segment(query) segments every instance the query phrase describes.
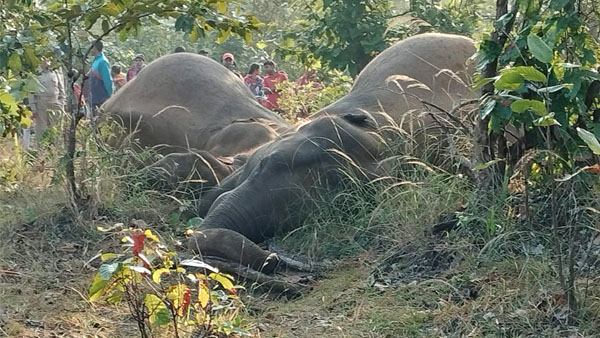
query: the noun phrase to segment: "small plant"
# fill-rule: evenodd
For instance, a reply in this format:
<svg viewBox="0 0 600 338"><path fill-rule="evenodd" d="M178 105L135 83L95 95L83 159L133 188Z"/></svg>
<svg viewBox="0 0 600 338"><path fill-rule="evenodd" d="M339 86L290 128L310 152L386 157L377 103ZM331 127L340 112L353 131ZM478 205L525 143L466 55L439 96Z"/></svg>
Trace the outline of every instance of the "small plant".
<svg viewBox="0 0 600 338"><path fill-rule="evenodd" d="M113 304L119 304L124 300L137 324L142 337L149 337L157 333L164 333L170 330L174 337L180 337L183 332L193 332L198 337L212 336L251 335L240 327L245 324L239 314L244 305L237 295L238 286L234 286L232 276L221 273L215 268L199 260L186 260L178 264L177 254L169 250L151 230L131 229L124 229L118 232L124 234L122 241L127 249L122 254L112 253L104 253L100 256L103 262L93 280L89 292L90 301L105 300ZM122 224L118 224L112 229L106 230L99 227L99 231L106 231L122 228ZM193 272L186 270L183 266L189 267L202 272Z"/></svg>
<svg viewBox="0 0 600 338"><path fill-rule="evenodd" d="M330 71L326 76L328 81L325 87L319 82L316 83L310 82L299 87L296 82L288 81L283 82L277 85L277 89L281 91L282 95L278 101L281 108L286 112L283 117L287 120L293 123L307 117L322 108L334 102L346 94L350 90L352 79L338 71Z"/></svg>

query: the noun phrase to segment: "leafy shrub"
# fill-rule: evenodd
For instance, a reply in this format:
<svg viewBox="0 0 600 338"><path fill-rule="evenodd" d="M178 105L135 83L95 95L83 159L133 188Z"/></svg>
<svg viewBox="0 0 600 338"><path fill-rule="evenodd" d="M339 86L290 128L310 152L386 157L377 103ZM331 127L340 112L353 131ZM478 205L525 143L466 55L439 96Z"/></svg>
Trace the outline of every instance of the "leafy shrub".
<svg viewBox="0 0 600 338"><path fill-rule="evenodd" d="M142 337L148 337L150 332L165 332L170 327L175 337L179 337L182 330L195 331L206 336L213 334L222 335L238 334L249 335L242 327L244 323L239 314L244 305L237 295L238 286L234 286L232 276L221 273L215 268L199 260L185 260L178 264L177 253L169 250L151 230L125 229L120 232L126 235L122 239L126 248L123 253L103 253L100 258L106 263L101 265L90 286L89 293L91 301L104 300L113 304L119 304L124 300L137 324ZM120 228L123 224L117 224L115 228Z"/></svg>

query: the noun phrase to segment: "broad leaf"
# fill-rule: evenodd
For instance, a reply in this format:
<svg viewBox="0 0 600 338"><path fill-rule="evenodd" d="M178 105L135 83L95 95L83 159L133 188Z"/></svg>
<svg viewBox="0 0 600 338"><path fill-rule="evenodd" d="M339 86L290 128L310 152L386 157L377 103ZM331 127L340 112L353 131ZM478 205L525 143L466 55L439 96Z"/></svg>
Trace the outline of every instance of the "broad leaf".
<svg viewBox="0 0 600 338"><path fill-rule="evenodd" d="M582 129L578 127L577 130L579 136L588 146L592 151L595 155L600 155L600 143L597 137L592 133L586 130Z"/></svg>
<svg viewBox="0 0 600 338"><path fill-rule="evenodd" d="M523 84L524 78L518 73L510 70L502 74L500 78L494 82L494 87L499 90L515 90L519 88Z"/></svg>
<svg viewBox="0 0 600 338"><path fill-rule="evenodd" d="M497 77L492 77L494 78L483 78L479 80L472 85L472 89L475 90L477 90L489 83L497 79Z"/></svg>
<svg viewBox="0 0 600 338"><path fill-rule="evenodd" d="M560 85L552 86L548 87L540 88L536 90L538 94L549 93L553 93L565 88L569 89L573 87L572 84L564 84Z"/></svg>
<svg viewBox="0 0 600 338"><path fill-rule="evenodd" d="M101 278L100 274L96 273L93 280L88 293L89 293L90 301L94 301L98 299L102 294L102 292L109 281L102 278Z"/></svg>
<svg viewBox="0 0 600 338"><path fill-rule="evenodd" d="M542 62L546 63L550 63L552 60L554 55L552 49L537 35L532 34L527 37L527 43L530 51L535 58Z"/></svg>
<svg viewBox="0 0 600 338"><path fill-rule="evenodd" d="M570 0L551 0L549 6L551 8L555 10L560 10L562 9L568 4Z"/></svg>
<svg viewBox="0 0 600 338"><path fill-rule="evenodd" d="M496 105L496 101L492 99L490 99L483 107L479 114L480 119L485 119L493 110Z"/></svg>
<svg viewBox="0 0 600 338"><path fill-rule="evenodd" d="M116 263L106 264L102 264L99 268L98 273L102 279L107 280L109 280L115 272L119 270L121 266L121 262L114 262Z"/></svg>
<svg viewBox="0 0 600 338"><path fill-rule="evenodd" d="M513 102L511 105L511 109L515 112L522 113L529 109L533 111L538 115L543 116L547 115L547 110L544 102L536 100L521 99Z"/></svg>
<svg viewBox="0 0 600 338"><path fill-rule="evenodd" d="M144 303L148 309L150 316L149 320L151 324L159 326L163 326L169 324L171 320L170 315L168 309L164 303L160 298L155 295L151 294L146 294L144 299Z"/></svg>
<svg viewBox="0 0 600 338"><path fill-rule="evenodd" d="M540 118L533 121L534 126L543 127L555 125L559 125L560 127L560 123L554 118L554 113L549 113L548 115L540 117Z"/></svg>
<svg viewBox="0 0 600 338"><path fill-rule="evenodd" d="M210 296L210 291L204 282L199 282L198 293L198 301L199 301L202 308L206 308L209 302Z"/></svg>
<svg viewBox="0 0 600 338"><path fill-rule="evenodd" d="M11 53L9 58L8 61L8 66L12 71L17 72L21 70L22 69L22 65L20 55L15 52Z"/></svg>
<svg viewBox="0 0 600 338"><path fill-rule="evenodd" d="M510 68L504 71L503 72L503 73L508 72L515 72L519 74L525 79L531 81L542 82L546 82L546 76L542 73L533 67L531 66L520 66L518 67Z"/></svg>
<svg viewBox="0 0 600 338"><path fill-rule="evenodd" d="M180 262L180 266L194 267L208 270L214 272L218 272L220 271L216 268L202 261L193 259L188 259Z"/></svg>
<svg viewBox="0 0 600 338"><path fill-rule="evenodd" d="M162 274L169 274L170 272L170 270L166 268L161 268L153 271L152 276L153 281L156 283L160 283Z"/></svg>
<svg viewBox="0 0 600 338"><path fill-rule="evenodd" d="M103 262L106 261L113 259L118 257L118 255L114 253L104 253L102 254L101 255L101 259Z"/></svg>
<svg viewBox="0 0 600 338"><path fill-rule="evenodd" d="M235 294L237 293L232 282L230 278L230 276L219 273L211 273L210 275L209 273L209 278L213 279L220 283L224 289L225 289Z"/></svg>

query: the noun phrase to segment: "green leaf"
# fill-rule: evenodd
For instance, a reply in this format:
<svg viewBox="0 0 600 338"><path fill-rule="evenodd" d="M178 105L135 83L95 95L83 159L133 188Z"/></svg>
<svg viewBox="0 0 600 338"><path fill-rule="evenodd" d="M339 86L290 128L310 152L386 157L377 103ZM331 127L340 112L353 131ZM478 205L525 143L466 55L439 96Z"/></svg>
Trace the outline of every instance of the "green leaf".
<svg viewBox="0 0 600 338"><path fill-rule="evenodd" d="M18 107L17 103L12 95L11 96L8 92L1 90L0 91L0 103L7 109L9 113L15 113L18 111Z"/></svg>
<svg viewBox="0 0 600 338"><path fill-rule="evenodd" d="M110 29L110 25L108 21L109 20L102 20L102 25L101 23L102 29L105 33L106 32Z"/></svg>
<svg viewBox="0 0 600 338"><path fill-rule="evenodd" d="M494 77L490 78L484 78L480 79L472 85L472 90L477 90L489 83L499 78L497 77Z"/></svg>
<svg viewBox="0 0 600 338"><path fill-rule="evenodd" d="M20 56L18 53L14 52L12 53L11 53L9 58L8 61L8 66L12 71L17 72L21 70L22 69L22 65Z"/></svg>
<svg viewBox="0 0 600 338"><path fill-rule="evenodd" d="M552 9L556 10L560 10L564 8L569 2L571 0L551 0L549 6Z"/></svg>
<svg viewBox="0 0 600 338"><path fill-rule="evenodd" d="M555 120L554 115L554 113L549 113L548 115L540 117L540 118L533 121L533 124L536 126L543 127L555 125L559 125L560 126L559 122Z"/></svg>
<svg viewBox="0 0 600 338"><path fill-rule="evenodd" d="M191 31L189 34L190 38L191 41L193 42L197 41L199 37L198 28L195 26Z"/></svg>
<svg viewBox="0 0 600 338"><path fill-rule="evenodd" d="M532 66L520 66L518 67L510 68L503 71L501 72L504 73L509 71L514 72L515 72L522 76L525 79L531 81L541 82L545 82L546 80L546 76Z"/></svg>
<svg viewBox="0 0 600 338"><path fill-rule="evenodd" d="M479 114L480 119L482 119L482 120L486 118L494 108L496 104L496 101L492 99L485 104Z"/></svg>
<svg viewBox="0 0 600 338"><path fill-rule="evenodd" d="M98 273L102 279L107 280L108 280L112 277L113 273L119 270L122 263L118 262L114 262L116 263L106 264L102 264L99 268Z"/></svg>
<svg viewBox="0 0 600 338"><path fill-rule="evenodd" d="M101 278L99 273L97 273L94 277L88 293L89 293L90 301L94 301L98 299L102 294L102 292L109 281Z"/></svg>
<svg viewBox="0 0 600 338"><path fill-rule="evenodd" d="M30 46L26 46L24 49L24 54L25 58L32 69L36 69L39 64L39 60L38 59L35 55L33 48Z"/></svg>
<svg viewBox="0 0 600 338"><path fill-rule="evenodd" d="M503 159L494 159L494 160L484 163L476 165L472 170L482 170L487 168L499 162L501 162L505 160Z"/></svg>
<svg viewBox="0 0 600 338"><path fill-rule="evenodd" d="M553 93L561 90L566 88L569 89L573 87L573 85L571 84L561 84L563 85L558 85L547 87L537 89L536 91L541 94L544 93Z"/></svg>
<svg viewBox="0 0 600 338"><path fill-rule="evenodd" d="M221 30L219 35L217 38L217 43L219 43L219 44L223 42L228 38L231 33L231 31L229 30Z"/></svg>
<svg viewBox="0 0 600 338"><path fill-rule="evenodd" d="M545 103L537 100L521 99L513 102L510 107L515 112L522 113L529 109L530 109L540 116L544 116L547 115L547 111Z"/></svg>
<svg viewBox="0 0 600 338"><path fill-rule="evenodd" d="M532 34L527 37L527 41L528 47L533 56L540 61L546 63L550 63L553 58L553 52L551 48L537 35Z"/></svg>
<svg viewBox="0 0 600 338"><path fill-rule="evenodd" d="M111 16L116 16L120 13L121 9L117 4L113 3L109 3L99 9L101 13Z"/></svg>
<svg viewBox="0 0 600 338"><path fill-rule="evenodd" d="M112 304L116 304L120 303L123 298L124 294L122 291L118 290L114 290L112 294L106 299L108 303Z"/></svg>
<svg viewBox="0 0 600 338"><path fill-rule="evenodd" d="M155 295L151 294L146 294L144 299L144 303L148 309L150 316L149 320L151 324L159 326L163 326L169 324L171 320L169 312L165 304L160 298Z"/></svg>
<svg viewBox="0 0 600 338"><path fill-rule="evenodd" d="M597 137L592 133L588 131L578 127L577 130L579 137L585 142L595 155L600 155L600 142L599 142Z"/></svg>
<svg viewBox="0 0 600 338"><path fill-rule="evenodd" d="M252 33L248 30L247 29L244 33L244 40L246 44L250 44L252 40Z"/></svg>
<svg viewBox="0 0 600 338"><path fill-rule="evenodd" d="M515 90L519 88L523 84L524 78L517 72L509 70L500 76L500 78L494 82L494 87L499 90Z"/></svg>

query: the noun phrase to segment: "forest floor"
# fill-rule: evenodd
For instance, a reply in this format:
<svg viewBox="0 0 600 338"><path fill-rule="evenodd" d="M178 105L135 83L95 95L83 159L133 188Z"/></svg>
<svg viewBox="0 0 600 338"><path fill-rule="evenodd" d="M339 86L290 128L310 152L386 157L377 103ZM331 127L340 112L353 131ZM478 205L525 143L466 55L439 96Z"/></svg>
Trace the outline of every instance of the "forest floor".
<svg viewBox="0 0 600 338"><path fill-rule="evenodd" d="M500 250L512 243L500 238L493 243L477 249L459 238L432 238L423 252L400 244L392 250L362 250L335 261L335 267L312 281L308 292L295 299L276 298L255 292L242 295L245 306L243 313L253 337L600 337L600 274L596 262L574 282L579 292L580 312L576 322L567 324L568 304L557 279L550 245L520 232L514 232L506 236L520 236L510 254L489 255L489 251ZM52 182L53 169L38 159L27 168L27 174L18 173L10 179L5 175L3 189L0 195L0 337L139 337L136 324L126 307L89 301L88 290L98 266L100 252L118 251L121 246L119 239L96 230L100 226L108 228L118 222L126 223L135 218L144 218L157 232L174 239L181 235L174 230L168 211L172 206L155 206L151 200L128 201L116 209L100 208L94 217L76 222L71 215L63 185ZM14 174L14 152L0 153L0 171ZM600 253L600 235L582 239L592 256ZM422 207L414 217L424 217ZM434 218L427 216L425 222L430 223Z"/></svg>

